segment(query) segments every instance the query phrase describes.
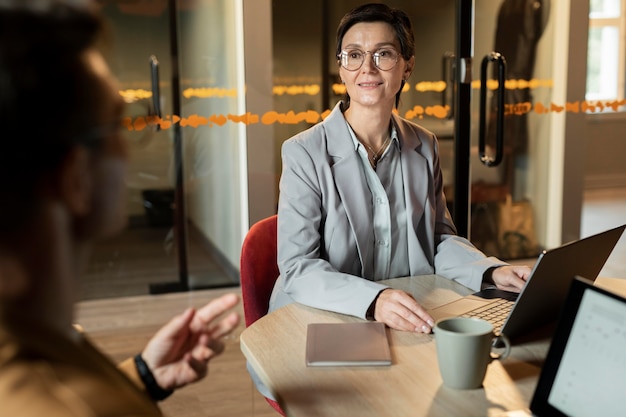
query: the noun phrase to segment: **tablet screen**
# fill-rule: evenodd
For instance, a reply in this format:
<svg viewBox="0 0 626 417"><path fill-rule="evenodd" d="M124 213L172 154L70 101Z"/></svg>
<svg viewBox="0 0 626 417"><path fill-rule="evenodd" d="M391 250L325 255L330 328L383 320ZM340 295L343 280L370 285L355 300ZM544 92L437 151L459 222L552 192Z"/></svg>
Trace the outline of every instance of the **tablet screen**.
<svg viewBox="0 0 626 417"><path fill-rule="evenodd" d="M626 299L594 286L590 281L575 279L572 283L566 304L559 321L531 403L531 409L534 415L543 416L604 417L623 416L626 409Z"/></svg>
<svg viewBox="0 0 626 417"><path fill-rule="evenodd" d="M623 416L626 409L626 303L587 288L583 295L547 401L557 409L568 416Z"/></svg>

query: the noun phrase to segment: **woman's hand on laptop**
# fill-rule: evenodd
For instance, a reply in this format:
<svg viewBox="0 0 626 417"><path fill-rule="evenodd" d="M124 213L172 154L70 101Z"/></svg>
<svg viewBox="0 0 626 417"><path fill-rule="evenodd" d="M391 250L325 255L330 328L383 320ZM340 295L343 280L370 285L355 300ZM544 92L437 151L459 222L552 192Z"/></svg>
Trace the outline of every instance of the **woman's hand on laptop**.
<svg viewBox="0 0 626 417"><path fill-rule="evenodd" d="M374 319L385 324L389 327L397 330L430 333L434 324L434 320L426 311L411 295L402 290L387 288L381 292L375 302Z"/></svg>
<svg viewBox="0 0 626 417"><path fill-rule="evenodd" d="M498 289L513 292L520 292L522 289L532 270L528 266L518 265L508 265L506 266L501 266L493 270L492 277L493 282Z"/></svg>

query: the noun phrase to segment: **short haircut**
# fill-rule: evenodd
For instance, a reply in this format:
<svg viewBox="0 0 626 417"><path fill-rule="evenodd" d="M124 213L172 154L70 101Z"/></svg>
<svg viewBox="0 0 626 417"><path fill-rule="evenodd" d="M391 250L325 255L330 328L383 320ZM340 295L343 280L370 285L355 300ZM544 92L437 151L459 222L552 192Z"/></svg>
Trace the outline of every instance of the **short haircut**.
<svg viewBox="0 0 626 417"><path fill-rule="evenodd" d="M415 54L415 39L411 21L409 17L404 11L379 3L371 3L359 6L353 9L343 16L338 26L336 34L336 56L340 55L342 48L343 38L348 30L357 23L370 22L382 22L387 23L392 26L400 46L400 53L404 60L410 60ZM398 105L400 96L404 82L396 95L396 108ZM346 101L344 109L349 106L350 98L346 93Z"/></svg>

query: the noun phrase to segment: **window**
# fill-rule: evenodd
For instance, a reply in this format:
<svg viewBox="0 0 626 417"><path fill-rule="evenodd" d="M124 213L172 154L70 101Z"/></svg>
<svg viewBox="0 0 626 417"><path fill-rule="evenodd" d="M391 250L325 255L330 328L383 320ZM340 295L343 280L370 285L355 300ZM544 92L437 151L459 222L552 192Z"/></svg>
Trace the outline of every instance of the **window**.
<svg viewBox="0 0 626 417"><path fill-rule="evenodd" d="M625 12L626 0L590 0L589 17L589 26L587 70L586 101L613 100L624 100L625 76L624 62L626 45L625 38Z"/></svg>

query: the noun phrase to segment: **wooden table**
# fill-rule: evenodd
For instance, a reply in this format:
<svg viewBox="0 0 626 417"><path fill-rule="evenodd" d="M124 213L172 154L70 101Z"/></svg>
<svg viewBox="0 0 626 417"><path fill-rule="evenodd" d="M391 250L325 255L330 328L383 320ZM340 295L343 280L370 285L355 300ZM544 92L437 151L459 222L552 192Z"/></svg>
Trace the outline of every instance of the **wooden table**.
<svg viewBox="0 0 626 417"><path fill-rule="evenodd" d="M356 318L307 307L299 304L292 304L275 311L260 319L242 333L240 337L241 348L248 361L276 397L288 416L395 416L503 416L509 411L528 408L549 343L546 339L514 346L510 357L501 362L495 361L489 365L483 388L474 390L454 390L443 386L438 367L433 335L416 334L388 329L393 364L388 367L346 367L314 368L305 366L306 331L308 323L360 321ZM395 279L386 281L388 285L408 291L427 309L453 300L472 291L440 276L425 276ZM615 285L626 294L626 280L599 280L597 284L612 289Z"/></svg>

